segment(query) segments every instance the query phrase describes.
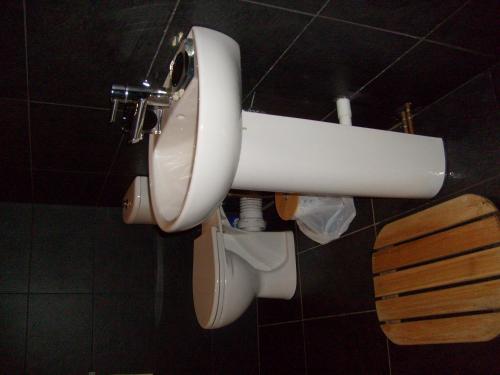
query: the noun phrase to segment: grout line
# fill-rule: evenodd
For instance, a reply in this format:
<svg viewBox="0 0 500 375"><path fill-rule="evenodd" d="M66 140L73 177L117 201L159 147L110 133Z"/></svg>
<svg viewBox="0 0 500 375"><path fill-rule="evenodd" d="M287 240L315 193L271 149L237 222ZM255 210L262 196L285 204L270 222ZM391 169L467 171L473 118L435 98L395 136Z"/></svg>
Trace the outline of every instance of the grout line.
<svg viewBox="0 0 500 375"><path fill-rule="evenodd" d="M373 200L373 198L370 198L372 214L372 218L374 233L374 238L376 241L377 235L377 228L375 212Z"/></svg>
<svg viewBox="0 0 500 375"><path fill-rule="evenodd" d="M277 326L296 323L302 322L302 319L294 319L296 320L291 320L279 322L273 323L268 323L260 325L259 324L259 328L263 328Z"/></svg>
<svg viewBox="0 0 500 375"><path fill-rule="evenodd" d="M24 346L24 354L23 373L27 373L29 330L30 302L31 283L32 263L33 248L34 226L34 191L33 168L32 146L31 123L30 101L29 78L28 46L28 37L26 0L22 0L23 12L23 23L25 56L26 84L26 94L28 137L30 179L31 187L31 201L30 236L30 244L28 256L28 262L26 304L25 329Z"/></svg>
<svg viewBox="0 0 500 375"><path fill-rule="evenodd" d="M76 174L97 175L104 175L107 173L105 172L84 171L70 170L59 169L45 168L33 168L34 173L35 172L42 172L57 173L72 174Z"/></svg>
<svg viewBox="0 0 500 375"><path fill-rule="evenodd" d="M96 208L97 207L101 201L102 198L113 167L115 163L118 158L122 143L123 143L124 138L124 134L122 134L119 141L111 162L107 172L104 179L102 186L95 204Z"/></svg>
<svg viewBox="0 0 500 375"><path fill-rule="evenodd" d="M25 98L25 99L16 98L4 97L0 97L0 100L13 101L20 102L24 102L22 103L29 101L29 100Z"/></svg>
<svg viewBox="0 0 500 375"><path fill-rule="evenodd" d="M261 362L260 343L260 339L259 312L259 307L258 298L256 298L256 317L257 315L256 324L257 322L256 327L257 336L256 334L257 340L257 356L258 374L260 375L261 371Z"/></svg>
<svg viewBox="0 0 500 375"><path fill-rule="evenodd" d="M328 315L315 317L305 318L304 317L303 321L311 321L324 319L333 318L345 317L349 316L353 316L372 313L377 311L375 310L377 309L369 309L371 310L366 310L354 312L345 313Z"/></svg>
<svg viewBox="0 0 500 375"><path fill-rule="evenodd" d="M337 112L336 107L334 109L329 112L323 117L319 120L321 121L324 121Z"/></svg>
<svg viewBox="0 0 500 375"><path fill-rule="evenodd" d="M146 75L146 79L148 79L154 65L158 56L160 50L163 44L168 31L175 15L181 0L177 0L171 13L168 20L163 32L162 36L156 50L154 55L147 72Z"/></svg>
<svg viewBox="0 0 500 375"><path fill-rule="evenodd" d="M320 18L337 22L351 25L364 28L396 35L407 37L413 39L418 39L422 38L422 36L418 36L394 30L387 29L379 27L347 20L329 16L325 16L321 15L318 17Z"/></svg>
<svg viewBox="0 0 500 375"><path fill-rule="evenodd" d="M431 39L427 39L426 37L425 42L427 43L439 45L447 48L456 50L472 54L480 56L492 58L496 58L496 56L492 54L488 54L483 52L470 49L459 46L438 41Z"/></svg>
<svg viewBox="0 0 500 375"><path fill-rule="evenodd" d="M429 200L422 204L410 209L388 217L383 219L375 224L385 224L396 219L406 216L413 212L419 211L428 206L433 206L451 198L467 191L476 187L483 185L500 178L500 173L498 174L487 178L479 182L473 184L466 187L442 196L435 198Z"/></svg>
<svg viewBox="0 0 500 375"><path fill-rule="evenodd" d="M387 356L389 371L389 375L392 375L392 370L390 354L390 350L389 341L387 337L386 338L386 342Z"/></svg>
<svg viewBox="0 0 500 375"><path fill-rule="evenodd" d="M332 318L336 318L349 316L353 316L372 313L377 311L375 309L368 309L370 310L365 310L353 312L334 314L318 316L300 319L291 320L280 322L263 324L258 326L262 328L268 327L277 326L302 322L312 321Z"/></svg>
<svg viewBox="0 0 500 375"><path fill-rule="evenodd" d="M304 319L304 311L302 293L301 271L299 253L296 254L297 280L299 297L300 305L300 312L302 337L303 343L304 365L304 369L305 375L307 375L308 371L307 360L307 354L305 338L305 327L303 317ZM296 249L298 246L298 238L297 234L299 229L296 222L294 222L295 241Z"/></svg>
<svg viewBox="0 0 500 375"><path fill-rule="evenodd" d="M87 109L105 111L110 111L110 109L108 108L93 106L81 105L65 103L50 102L37 100L29 100L30 103L37 104L49 105L67 107L74 108Z"/></svg>
<svg viewBox="0 0 500 375"><path fill-rule="evenodd" d="M326 246L330 244L335 241L348 237L352 235L368 229L374 226L374 224L370 224L370 225L363 227L347 233L332 241L325 244L318 244L309 248L303 250L298 253L301 255L311 250L316 249L320 247Z"/></svg>
<svg viewBox="0 0 500 375"><path fill-rule="evenodd" d="M349 99L352 100L371 84L400 61L407 55L416 48L426 41L427 36L428 37L435 31L450 19L452 18L466 6L470 3L471 0L467 0L450 14L441 21L429 31L422 37L412 46L404 52L397 58L385 68L363 85L359 89L349 96Z"/></svg>
<svg viewBox="0 0 500 375"><path fill-rule="evenodd" d="M240 2L261 6L274 9L282 10L288 12L305 15L310 16L315 16L315 13L308 12L290 8L279 6L258 1L250 0L240 0Z"/></svg>
<svg viewBox="0 0 500 375"><path fill-rule="evenodd" d="M434 105L444 100L458 91L477 78L489 71L491 72L491 68L496 65L492 65L494 66L491 66L485 70L475 75L469 79L465 82L456 87L449 92L445 94L420 110L414 114L413 115L412 117L414 118L416 117L427 110Z"/></svg>
<svg viewBox="0 0 500 375"><path fill-rule="evenodd" d="M250 104L249 106L249 110L252 110L253 108L255 98L256 94L256 91L254 91L252 95Z"/></svg>
<svg viewBox="0 0 500 375"><path fill-rule="evenodd" d="M274 68L282 59L292 47L295 43L304 33L307 29L323 10L330 2L330 0L327 0L318 11L307 23L280 55L266 71L263 75L257 82L254 86L247 94L243 99L244 102L256 89L264 80L270 73Z"/></svg>

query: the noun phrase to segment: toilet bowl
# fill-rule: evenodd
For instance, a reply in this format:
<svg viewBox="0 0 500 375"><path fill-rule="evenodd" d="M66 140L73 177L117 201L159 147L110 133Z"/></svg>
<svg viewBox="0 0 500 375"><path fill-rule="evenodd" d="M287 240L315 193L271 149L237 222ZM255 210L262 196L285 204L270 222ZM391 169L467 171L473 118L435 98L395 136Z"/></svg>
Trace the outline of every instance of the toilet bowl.
<svg viewBox="0 0 500 375"><path fill-rule="evenodd" d="M245 232L231 227L221 208L217 208L213 213L202 225L202 234L194 241L193 284L193 298L197 320L204 329L214 329L228 325L240 317L256 297L266 298L289 299L294 295L296 287L296 265L293 232Z"/></svg>

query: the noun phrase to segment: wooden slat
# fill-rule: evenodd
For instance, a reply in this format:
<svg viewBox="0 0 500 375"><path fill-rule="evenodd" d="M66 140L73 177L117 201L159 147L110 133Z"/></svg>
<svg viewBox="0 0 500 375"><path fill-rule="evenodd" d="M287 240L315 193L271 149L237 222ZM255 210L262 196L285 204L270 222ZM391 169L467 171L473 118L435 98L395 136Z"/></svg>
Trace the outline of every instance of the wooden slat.
<svg viewBox="0 0 500 375"><path fill-rule="evenodd" d="M466 281L493 276L500 275L500 246L495 248L440 261L374 277L374 285L376 298L377 297L400 293Z"/></svg>
<svg viewBox="0 0 500 375"><path fill-rule="evenodd" d="M454 313L491 310L500 309L500 280L494 280L492 281L429 292L377 301L376 306L379 321L398 320L412 318Z"/></svg>
<svg viewBox="0 0 500 375"><path fill-rule="evenodd" d="M500 218L497 216L493 216L442 232L399 245L381 250L373 254L373 272L377 273L442 257L459 253L468 250L495 243L500 242Z"/></svg>
<svg viewBox="0 0 500 375"><path fill-rule="evenodd" d="M466 194L404 218L396 221L385 226L377 237L374 248L379 249L383 247L417 237L467 221L496 211L495 205L487 199L483 197L471 194Z"/></svg>
<svg viewBox="0 0 500 375"><path fill-rule="evenodd" d="M445 343L472 342L478 342L487 341L493 339L500 334L500 312L494 313L439 319L410 322L403 323L385 324L381 326L384 332L391 341L397 344L402 345L434 344Z"/></svg>

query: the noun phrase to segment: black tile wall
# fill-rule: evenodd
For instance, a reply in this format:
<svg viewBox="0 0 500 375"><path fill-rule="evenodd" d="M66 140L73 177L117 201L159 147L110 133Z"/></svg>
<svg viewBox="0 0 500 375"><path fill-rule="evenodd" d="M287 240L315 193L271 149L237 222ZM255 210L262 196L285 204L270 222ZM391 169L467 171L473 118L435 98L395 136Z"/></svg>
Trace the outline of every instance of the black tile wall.
<svg viewBox="0 0 500 375"><path fill-rule="evenodd" d="M307 356L307 374L314 374L337 373L344 374L389 374L389 365L387 361L387 350L386 339L378 324L378 320L375 313L369 313L342 317L338 317L314 320L304 322L306 352Z"/></svg>
<svg viewBox="0 0 500 375"><path fill-rule="evenodd" d="M448 96L422 111L415 117L414 121L417 134L442 137L444 140L447 164L447 175L445 184L437 198L443 198L454 192L459 191L500 173L498 165L500 146L497 131L500 112L496 100L490 72L486 72L479 75ZM375 221L381 221L425 204L425 200L385 199L374 199Z"/></svg>
<svg viewBox="0 0 500 375"><path fill-rule="evenodd" d="M0 99L0 105L7 109L0 119L0 129L2 129L2 137L0 137L0 165L7 167L21 169L30 169L29 138L29 134L27 114L27 106L26 102L22 101L4 100Z"/></svg>
<svg viewBox="0 0 500 375"><path fill-rule="evenodd" d="M123 225L121 209L115 208L98 210L100 226L95 251L95 292L100 293L127 293L136 292L153 293L155 280L153 273L156 255L154 251L154 234L153 227L149 225Z"/></svg>
<svg viewBox="0 0 500 375"><path fill-rule="evenodd" d="M321 14L322 16L331 17L348 21L408 34L418 36L423 36L431 30L460 6L464 2L457 0L448 0L435 3L424 0L397 2L386 0L374 2L364 1L355 5L351 2L347 0L341 0L339 1L332 1Z"/></svg>
<svg viewBox="0 0 500 375"><path fill-rule="evenodd" d="M354 93L415 43L414 39L326 19L318 18L306 30L283 58L258 88L258 92L293 100L299 105L303 101L308 100L315 103L314 107L309 106L310 117L318 120L329 112L335 105L334 100L336 96L346 96ZM267 101L254 104L254 109L274 113L279 115L284 108L276 108L266 107ZM319 107L317 103L323 103L322 112L312 113L312 109Z"/></svg>
<svg viewBox="0 0 500 375"><path fill-rule="evenodd" d="M96 210L89 207L75 207L44 205L38 205L34 207L33 220L33 248L31 258L31 292L37 293L84 292L92 292L92 266L96 232Z"/></svg>
<svg viewBox="0 0 500 375"><path fill-rule="evenodd" d="M98 200L105 178L105 174L72 172L65 172L41 170L35 170L33 173L33 183L34 187L33 200L36 203L75 205L94 206Z"/></svg>
<svg viewBox="0 0 500 375"><path fill-rule="evenodd" d="M104 3L87 1L83 2L63 1L55 3L50 1L27 2L28 48L30 95L32 99L62 103L107 107L109 102L109 90L112 83L137 83L144 79L150 62L161 39L163 31L174 5L176 1L161 1L109 2ZM71 129L80 129L75 126Z"/></svg>
<svg viewBox="0 0 500 375"><path fill-rule="evenodd" d="M38 169L47 169L67 171L102 172L106 172L112 161L113 156L121 135L119 129L107 125L109 112L100 110L40 104L32 104L31 111L33 158L33 168Z"/></svg>
<svg viewBox="0 0 500 375"><path fill-rule="evenodd" d="M24 374L26 332L27 294L3 294L0 298L0 352L1 374Z"/></svg>
<svg viewBox="0 0 500 375"><path fill-rule="evenodd" d="M326 245L299 254L303 310L305 318L337 314L341 314L373 309L374 307L372 278L371 273L371 250L374 240L374 232L372 227L341 238Z"/></svg>
<svg viewBox="0 0 500 375"><path fill-rule="evenodd" d="M23 2L10 0L2 3L2 11L0 15L0 32L2 36L2 42L0 48L0 54L2 58L0 62L0 96L3 97L26 99L26 72L25 49Z"/></svg>
<svg viewBox="0 0 500 375"><path fill-rule="evenodd" d="M262 327L259 330L260 369L260 374L305 374L305 354L303 332L303 327L301 322Z"/></svg>
<svg viewBox="0 0 500 375"><path fill-rule="evenodd" d="M198 1L194 0L186 0L181 2L167 34L169 43L180 31L186 35L192 25L207 27L224 33L238 41L241 50L243 94L248 93L266 71L294 39L310 20L310 16L285 11L273 8L260 6L244 2L217 0ZM154 76L161 84L165 78L169 63L177 48L166 42L160 52L153 71Z"/></svg>
<svg viewBox="0 0 500 375"><path fill-rule="evenodd" d="M147 294L115 294L111 295L99 294L95 296L94 307L94 364L97 374L126 373L143 373L152 372L155 349L154 344L154 316L153 293Z"/></svg>
<svg viewBox="0 0 500 375"><path fill-rule="evenodd" d="M499 96L497 2L476 0L414 1L410 2L284 1L163 0L119 3L24 1L9 0L0 16L3 37L0 82L0 104L9 109L0 120L0 149L0 200L73 205L40 210L39 205L0 205L0 329L0 359L4 373L66 373L150 371L157 373L386 373L400 374L429 372L450 373L497 373L498 341L481 344L411 347L387 346L374 315L369 254L375 230L395 218L466 192L481 194L500 204L500 176L497 129ZM147 175L147 142L134 146L127 145L117 126L107 126L110 83L137 83L146 78L161 84L175 48L172 38L194 25L209 27L233 36L241 46L244 107L270 113L336 122L335 95L352 95L354 124L388 130L399 122L399 109L406 100L414 103L416 133L444 137L450 174L440 195L433 200L375 200L356 199L358 216L341 239L322 246L306 239L295 227L300 283L291 301L259 301L235 324L214 332L202 331L195 319L191 296L192 244L196 231L162 236L144 226L123 226L118 210L99 209L95 206L117 206L134 175ZM161 249L165 266L165 290L154 293L156 251ZM94 207L94 223L74 204ZM287 227L273 222L278 231Z"/></svg>
<svg viewBox="0 0 500 375"><path fill-rule="evenodd" d="M213 331L212 336L212 360L215 373L220 374L253 374L258 373L258 356L256 303L253 303L239 319L230 325Z"/></svg>
<svg viewBox="0 0 500 375"><path fill-rule="evenodd" d="M86 374L91 368L91 340L92 308L92 296L88 294L48 294L46 295L31 295L29 304L27 352L26 368L28 373L39 374Z"/></svg>
<svg viewBox="0 0 500 375"><path fill-rule="evenodd" d="M497 16L500 12L500 5L495 0L473 0L467 2L467 4L445 24L429 36L430 39L458 46L472 50L481 52L488 55L500 56L500 48L498 41L500 34L498 27L498 18Z"/></svg>
<svg viewBox="0 0 500 375"><path fill-rule="evenodd" d="M32 209L31 205L23 204L0 203L0 292L28 292L28 278L29 256L31 248L31 235Z"/></svg>

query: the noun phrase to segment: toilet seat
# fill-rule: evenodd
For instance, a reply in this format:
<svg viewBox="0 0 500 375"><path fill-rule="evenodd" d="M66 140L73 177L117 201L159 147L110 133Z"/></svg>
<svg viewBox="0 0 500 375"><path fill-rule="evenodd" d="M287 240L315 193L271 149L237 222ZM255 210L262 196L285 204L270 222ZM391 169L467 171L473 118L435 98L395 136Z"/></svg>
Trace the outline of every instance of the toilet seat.
<svg viewBox="0 0 500 375"><path fill-rule="evenodd" d="M225 265L226 259L225 250L223 246L224 242L217 238L220 234L215 227L210 227L208 231L200 236L196 241L199 241L199 246L195 246L193 261L193 270L203 270L203 272L193 272L193 297L196 315L200 324L204 328L209 329L213 328L220 319L224 300L225 290L225 267L220 265Z"/></svg>
<svg viewBox="0 0 500 375"><path fill-rule="evenodd" d="M206 329L213 329L222 327L231 323L240 317L256 297L290 299L294 295L296 286L296 272L294 238L292 232L247 232L231 228L228 223L222 208L218 208L202 226L202 234L194 241L193 276L193 297L196 316L200 326Z"/></svg>

